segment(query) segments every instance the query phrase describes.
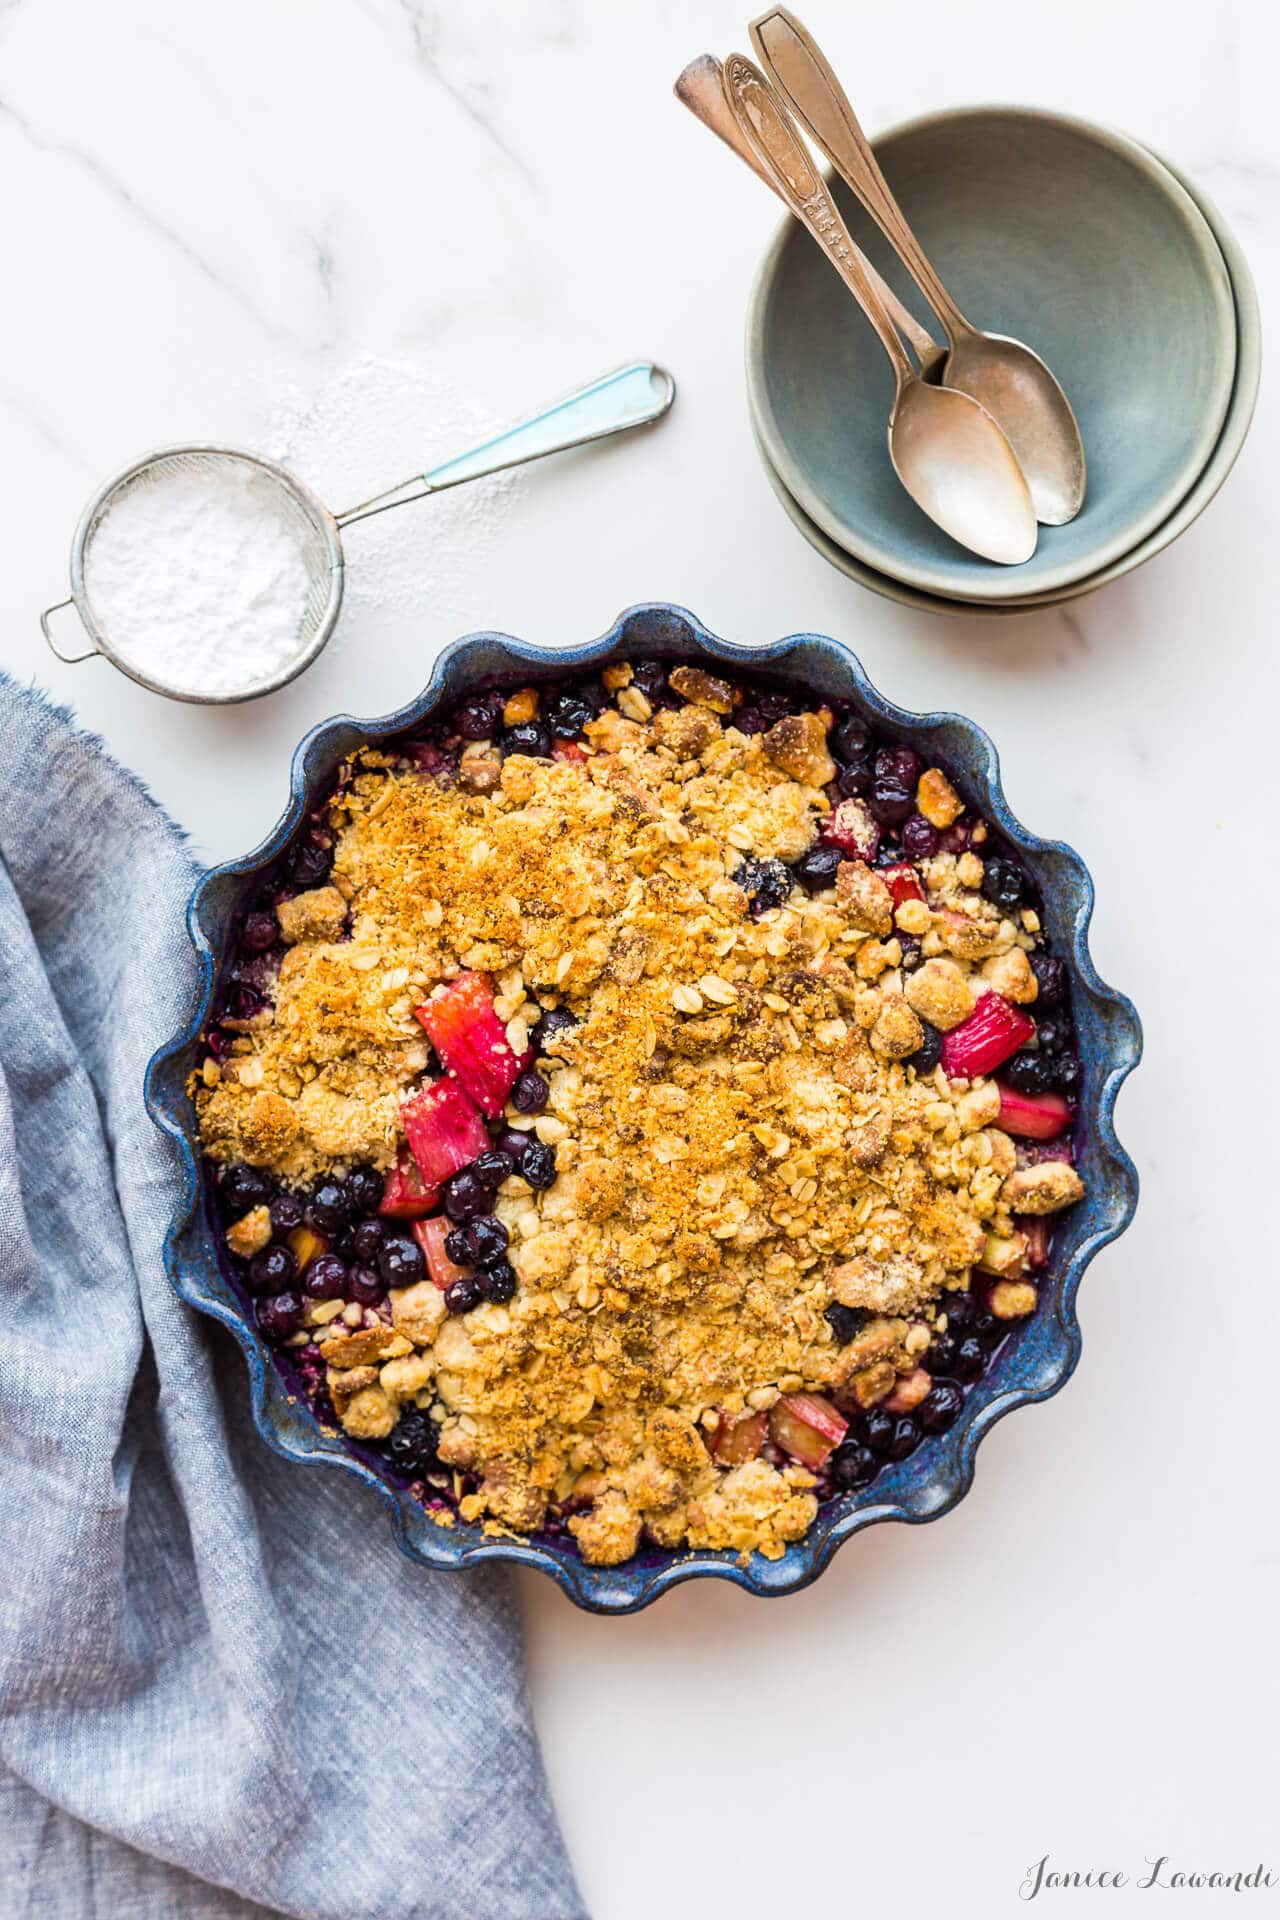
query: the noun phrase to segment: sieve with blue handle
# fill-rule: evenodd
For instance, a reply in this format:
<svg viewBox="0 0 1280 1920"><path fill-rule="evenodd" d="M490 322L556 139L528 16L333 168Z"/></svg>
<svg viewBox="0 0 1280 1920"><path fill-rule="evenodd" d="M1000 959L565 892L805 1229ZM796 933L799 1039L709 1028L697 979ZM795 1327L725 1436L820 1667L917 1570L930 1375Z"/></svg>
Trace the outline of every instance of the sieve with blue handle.
<svg viewBox="0 0 1280 1920"><path fill-rule="evenodd" d="M116 475L101 488L82 514L72 542L69 597L42 612L39 623L51 650L66 664L75 664L100 654L137 682L167 697L203 704L223 704L258 697L285 685L314 661L331 636L342 604L344 578L343 531L355 522L443 490L656 421L668 411L676 394L672 375L650 361L638 361L609 372L463 454L341 513L333 514L315 494L285 468L255 453L219 445L184 445L153 450ZM86 557L106 514L134 489L160 485L175 476L207 475L215 485L229 463L275 484L279 491L277 511L298 540L309 580L305 598L298 607L297 650L281 668L234 691L212 694L157 680L129 662L125 635L111 636L95 613L85 586ZM79 652L64 652L53 634L54 617L73 608L91 645Z"/></svg>

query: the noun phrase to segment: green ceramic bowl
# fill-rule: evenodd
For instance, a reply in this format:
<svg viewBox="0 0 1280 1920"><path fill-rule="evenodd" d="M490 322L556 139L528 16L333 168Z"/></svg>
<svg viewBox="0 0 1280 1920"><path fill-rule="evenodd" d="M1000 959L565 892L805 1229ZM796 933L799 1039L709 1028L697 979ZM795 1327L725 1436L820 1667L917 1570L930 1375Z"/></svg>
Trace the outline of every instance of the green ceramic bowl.
<svg viewBox="0 0 1280 1920"><path fill-rule="evenodd" d="M1159 159L1127 137L1065 117L1019 109L976 108L925 117L893 130L875 143L886 172L941 272L974 321L1027 340L1058 372L1080 419L1090 470L1085 509L1068 527L1042 529L1037 554L1021 568L999 568L963 552L920 515L892 474L884 435L891 394L889 368L866 323L807 234L788 220L776 236L758 275L747 326L748 389L754 428L768 465L807 519L858 567L934 600L1034 604L1082 590L1161 532L1193 490L1222 440L1237 381L1237 304L1222 247L1196 198ZM918 309L919 299L839 182L835 187L855 235Z"/></svg>

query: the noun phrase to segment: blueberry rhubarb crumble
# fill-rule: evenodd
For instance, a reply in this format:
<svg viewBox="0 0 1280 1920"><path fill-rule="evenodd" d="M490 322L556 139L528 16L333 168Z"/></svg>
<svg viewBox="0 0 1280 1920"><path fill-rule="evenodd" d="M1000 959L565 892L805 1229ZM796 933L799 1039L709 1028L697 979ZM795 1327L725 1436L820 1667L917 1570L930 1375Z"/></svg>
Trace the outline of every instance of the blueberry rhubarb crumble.
<svg viewBox="0 0 1280 1920"><path fill-rule="evenodd" d="M279 865L255 883L224 965L194 1091L227 1251L260 1329L314 1407L443 1523L571 1538L588 1562L624 1562L644 1544L782 1554L829 1497L860 1487L947 1429L1013 1323L1034 1312L1054 1217L1083 1194L1070 1143L1079 1073L1062 961L1046 947L1031 877L936 765L799 689L646 660L548 686L478 691L429 727L354 753Z"/></svg>

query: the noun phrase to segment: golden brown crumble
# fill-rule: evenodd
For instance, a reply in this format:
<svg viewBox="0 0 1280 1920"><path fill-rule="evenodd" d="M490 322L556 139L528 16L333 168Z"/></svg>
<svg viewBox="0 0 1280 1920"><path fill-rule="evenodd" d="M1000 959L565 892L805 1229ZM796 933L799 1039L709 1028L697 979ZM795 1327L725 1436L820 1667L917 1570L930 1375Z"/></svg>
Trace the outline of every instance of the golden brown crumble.
<svg viewBox="0 0 1280 1920"><path fill-rule="evenodd" d="M782 1395L840 1390L851 1404L909 1410L929 1385L917 1359L930 1340L941 1290L966 1287L976 1264L999 1275L991 1311L1013 1317L1036 1303L1000 1250L1023 1247L1012 1215L1056 1210L1083 1190L1073 1168L1056 1161L1018 1169L993 1083L913 1070L925 1019L944 1032L965 1019L988 987L1024 1003L1035 999L1034 932L1003 917L978 891L982 860L943 853L919 866L928 897L896 912L887 882L860 860L840 864L836 889L753 916L734 874L741 860L797 859L829 809L828 711L792 715L757 737L721 725L733 702L728 683L692 667L671 675L688 705L655 713L621 666L605 673L620 706L588 724L584 751L551 760L478 753L483 773L446 787L377 750L358 753L331 809L337 847L331 883L280 908L287 951L272 1007L247 1024L219 1067L207 1062L194 1092L206 1151L303 1183L362 1162L388 1170L404 1140L399 1106L431 1060L415 1009L436 985L469 968L489 974L512 1048L522 1051L542 1007L566 1004L580 1019L547 1064L551 1099L537 1119L505 1115L555 1149L557 1180L540 1193L514 1175L496 1200L520 1285L513 1300L450 1317L430 1280L392 1294L390 1326L313 1319L337 1416L351 1435L385 1437L403 1406L426 1407L441 1424L441 1458L475 1478L461 1516L527 1532L561 1507L586 1559L607 1565L630 1557L641 1539L778 1555L815 1517L814 1477L800 1464L715 1463L716 1437L765 1416ZM920 808L946 826L962 806L943 773L931 768L920 782ZM824 1310L835 1301L873 1316L856 1339L839 1345ZM507 725L530 719L539 697L527 688L505 698ZM902 936L919 940L925 962L904 973ZM237 1229L250 1252L263 1227L252 1215Z"/></svg>

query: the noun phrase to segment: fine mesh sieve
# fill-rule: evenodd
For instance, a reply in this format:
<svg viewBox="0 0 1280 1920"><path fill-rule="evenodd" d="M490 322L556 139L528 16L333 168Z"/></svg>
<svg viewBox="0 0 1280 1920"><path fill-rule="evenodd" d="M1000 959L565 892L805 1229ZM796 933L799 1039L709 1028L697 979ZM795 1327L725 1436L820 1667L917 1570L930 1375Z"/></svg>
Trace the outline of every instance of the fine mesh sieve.
<svg viewBox="0 0 1280 1920"><path fill-rule="evenodd" d="M72 542L69 597L42 612L39 623L51 649L65 664L76 664L99 654L149 690L195 704L224 704L258 697L288 683L314 661L332 634L343 600L344 564L341 530L354 522L446 488L657 420L670 408L676 390L670 374L652 363L640 360L609 373L460 456L336 516L287 469L254 453L212 444L168 447L150 452L108 481L84 510ZM109 632L94 608L86 584L86 561L107 512L140 489L161 486L175 477L206 477L214 487L230 465L275 489L272 507L297 540L307 573L307 592L299 604L295 650L282 667L231 691L211 693L184 687L179 677L162 682L130 661L127 635ZM91 644L81 652L65 653L55 640L51 620L66 608L74 608Z"/></svg>

